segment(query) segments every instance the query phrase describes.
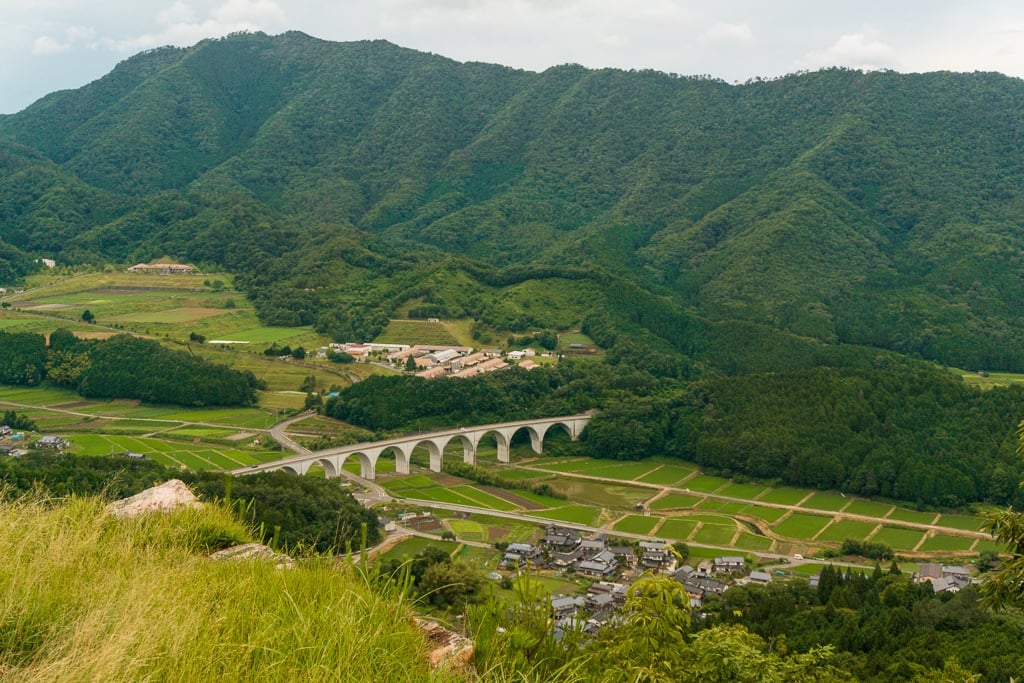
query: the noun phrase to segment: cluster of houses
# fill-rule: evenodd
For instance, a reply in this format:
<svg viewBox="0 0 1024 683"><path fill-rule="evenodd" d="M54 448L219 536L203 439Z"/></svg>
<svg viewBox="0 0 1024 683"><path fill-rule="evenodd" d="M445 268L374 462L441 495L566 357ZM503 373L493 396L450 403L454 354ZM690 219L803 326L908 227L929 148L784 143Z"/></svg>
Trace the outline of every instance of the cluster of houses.
<svg viewBox="0 0 1024 683"><path fill-rule="evenodd" d="M609 545L606 537L599 535L592 539L586 539L576 530L556 525L548 525L537 545L522 543L511 543L505 550L502 563L506 568L519 569L529 564L535 567L555 570L561 572L572 572L593 578L605 579L622 571L635 570L650 570L666 572L674 570L676 561L675 556L669 551L666 543L661 541L641 542L640 555L630 546Z"/></svg>
<svg viewBox="0 0 1024 683"><path fill-rule="evenodd" d="M605 538L586 539L574 530L552 525L545 529L545 534L536 545L525 543L512 543L504 550L503 565L507 568L521 568L528 564L540 568L569 570L597 579L583 596L556 595L551 597L549 607L558 633L570 630L595 631L608 622L624 604L631 579L647 572L666 574L684 586L691 608L700 609L709 596L722 594L731 587L750 583L767 584L772 582L772 575L763 571L748 571L744 557L722 556L701 562L697 567L686 565L678 568L676 556L664 541L641 541L636 548L608 545Z"/></svg>
<svg viewBox="0 0 1024 683"><path fill-rule="evenodd" d="M20 432L15 432L9 425L0 425L0 455L17 456L27 454L28 451L21 447L22 440L24 439L24 434Z"/></svg>
<svg viewBox="0 0 1024 683"><path fill-rule="evenodd" d="M970 585L973 580L968 569L961 566L945 565L934 563L922 563L914 580L919 583L930 582L935 593L947 592L955 593Z"/></svg>
<svg viewBox="0 0 1024 683"><path fill-rule="evenodd" d="M585 538L576 530L556 525L549 525L537 544L513 543L505 547L502 564L505 568L518 570L527 566L573 573L597 579L586 597L555 596L552 600L553 616L557 619L576 618L578 614L586 613L591 621L602 623L604 613L621 605L628 583L612 583L614 577L624 581L648 572L669 575L684 586L693 608L700 608L708 595L724 593L730 586L752 583L767 584L772 582L772 575L763 571L748 571L745 559L740 556L722 556L701 562L697 567L686 565L678 567L677 555L665 541L652 540L639 542L636 547L610 545L603 534L591 539Z"/></svg>
<svg viewBox="0 0 1024 683"><path fill-rule="evenodd" d="M537 354L533 349L503 353L499 348L475 350L471 347L455 346L420 345L373 343L333 343L318 350L316 356L321 359L327 359L330 353L346 353L358 361L368 362L375 359L401 369L412 367L416 375L428 379L445 376L468 377L482 373L505 369L511 365L508 361L515 361L518 366L528 370L537 366L531 358Z"/></svg>

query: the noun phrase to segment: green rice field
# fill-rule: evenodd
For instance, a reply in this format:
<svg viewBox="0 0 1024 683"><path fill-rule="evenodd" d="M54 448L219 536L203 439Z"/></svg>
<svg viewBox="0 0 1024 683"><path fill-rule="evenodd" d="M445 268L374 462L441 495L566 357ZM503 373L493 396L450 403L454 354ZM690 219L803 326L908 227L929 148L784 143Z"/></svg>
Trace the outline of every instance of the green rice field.
<svg viewBox="0 0 1024 683"><path fill-rule="evenodd" d="M790 516L779 522L773 527L775 532L779 535L799 540L811 540L831 519L830 517L800 513L794 513Z"/></svg>
<svg viewBox="0 0 1024 683"><path fill-rule="evenodd" d="M252 451L198 444L189 444L158 439L123 435L81 434L67 437L74 447L73 452L83 455L102 456L126 452L140 453L161 464L174 467L185 467L202 470L228 470L277 459L281 453L256 450Z"/></svg>
<svg viewBox="0 0 1024 683"><path fill-rule="evenodd" d="M814 540L840 543L847 539L864 540L873 531L878 527L878 523L850 520L838 520L833 523L820 532Z"/></svg>
<svg viewBox="0 0 1024 683"><path fill-rule="evenodd" d="M675 465L664 465L659 468L648 473L637 479L642 482L669 486L676 485L684 479L698 470L691 468Z"/></svg>
<svg viewBox="0 0 1024 683"><path fill-rule="evenodd" d="M710 475L701 474L687 480L684 484L685 488L689 491L708 493L714 492L730 484L730 480Z"/></svg>
<svg viewBox="0 0 1024 683"><path fill-rule="evenodd" d="M958 529L972 531L980 531L982 527L984 520L979 517L949 514L943 514L939 517L938 524L948 527Z"/></svg>
<svg viewBox="0 0 1024 683"><path fill-rule="evenodd" d="M969 551L973 546L976 540L972 538L946 535L941 534L937 534L928 538L921 544L920 549L923 552L964 551Z"/></svg>
<svg viewBox="0 0 1024 683"><path fill-rule="evenodd" d="M862 499L853 499L844 510L844 513L852 515L860 515L881 518L885 516L894 507L890 504L864 500Z"/></svg>
<svg viewBox="0 0 1024 683"><path fill-rule="evenodd" d="M904 508L895 507L887 519L909 522L921 524L931 524L939 515L933 512L924 512L908 510Z"/></svg>
<svg viewBox="0 0 1024 683"><path fill-rule="evenodd" d="M796 505L811 493L807 490L784 487L770 489L765 493L759 497L757 501L783 505Z"/></svg>
<svg viewBox="0 0 1024 683"><path fill-rule="evenodd" d="M870 541L885 544L897 551L906 551L913 550L921 540L924 535L922 531L896 527L882 527Z"/></svg>
<svg viewBox="0 0 1024 683"><path fill-rule="evenodd" d="M596 524L600 511L596 508L585 505L567 505L562 507L539 511L531 511L530 514L552 520L569 522L592 526Z"/></svg>
<svg viewBox="0 0 1024 683"><path fill-rule="evenodd" d="M834 512L842 509L852 501L844 496L830 493L817 492L799 505L803 508Z"/></svg>
<svg viewBox="0 0 1024 683"><path fill-rule="evenodd" d="M617 522L612 528L616 531L645 535L650 534L656 525L661 521L661 517L653 516L627 515Z"/></svg>
<svg viewBox="0 0 1024 683"><path fill-rule="evenodd" d="M701 502L704 498L683 494L670 493L662 497L650 504L650 509L655 510L689 509L694 507Z"/></svg>
<svg viewBox="0 0 1024 683"><path fill-rule="evenodd" d="M661 526L658 530L658 536L665 539L688 540L690 536L698 526L699 522L688 518L668 518Z"/></svg>

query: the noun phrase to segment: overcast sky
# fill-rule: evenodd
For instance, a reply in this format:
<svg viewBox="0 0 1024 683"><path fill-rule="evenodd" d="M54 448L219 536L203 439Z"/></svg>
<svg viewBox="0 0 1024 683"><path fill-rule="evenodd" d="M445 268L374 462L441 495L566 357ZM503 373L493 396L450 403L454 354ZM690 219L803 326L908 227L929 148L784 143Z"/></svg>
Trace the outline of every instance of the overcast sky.
<svg viewBox="0 0 1024 683"><path fill-rule="evenodd" d="M731 82L833 66L901 71L997 71L1018 77L1024 76L1024 3L1006 0L528 0L102 0L0 0L0 113L14 113L51 91L79 87L108 73L119 61L143 50L164 45L184 46L237 31L258 30L273 34L295 29L326 40L344 41L383 38L396 44L465 61L493 62L538 71L557 64L578 63L590 67L649 68L686 75L705 74Z"/></svg>

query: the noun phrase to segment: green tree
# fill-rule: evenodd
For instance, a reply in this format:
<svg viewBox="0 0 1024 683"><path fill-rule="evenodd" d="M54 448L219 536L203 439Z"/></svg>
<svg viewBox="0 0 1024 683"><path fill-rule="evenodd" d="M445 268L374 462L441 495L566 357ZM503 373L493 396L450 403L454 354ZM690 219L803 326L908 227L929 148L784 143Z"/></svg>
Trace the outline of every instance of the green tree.
<svg viewBox="0 0 1024 683"><path fill-rule="evenodd" d="M89 309L85 309L82 314L81 319L85 322L90 324L94 323L95 317L93 313Z"/></svg>
<svg viewBox="0 0 1024 683"><path fill-rule="evenodd" d="M1024 609L1024 513L1009 508L988 514L983 528L992 534L996 541L1002 545L1010 557L1004 560L997 569L988 572L987 579L982 585L982 593L984 604L996 610L1011 608ZM1024 455L1024 421L1017 432L1018 440L1018 455Z"/></svg>

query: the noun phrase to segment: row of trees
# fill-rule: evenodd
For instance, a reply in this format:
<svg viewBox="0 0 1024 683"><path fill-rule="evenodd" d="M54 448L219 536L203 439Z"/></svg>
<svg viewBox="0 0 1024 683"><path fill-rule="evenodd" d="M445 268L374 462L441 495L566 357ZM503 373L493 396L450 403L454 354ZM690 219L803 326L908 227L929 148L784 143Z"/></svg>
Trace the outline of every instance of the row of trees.
<svg viewBox="0 0 1024 683"><path fill-rule="evenodd" d="M32 333L9 333L0 331L0 384L35 385L45 380L76 390L83 396L101 398L130 398L156 403L167 403L191 406L214 405L249 405L255 403L259 382L251 372L241 372L203 360L186 352L169 349L154 341L121 334L105 340L82 340L66 329L53 331L48 346L44 336Z"/></svg>

